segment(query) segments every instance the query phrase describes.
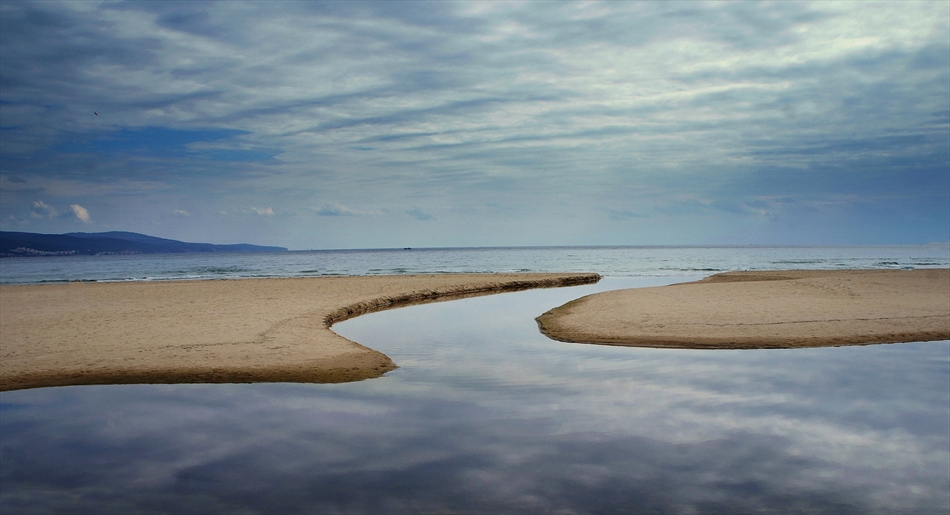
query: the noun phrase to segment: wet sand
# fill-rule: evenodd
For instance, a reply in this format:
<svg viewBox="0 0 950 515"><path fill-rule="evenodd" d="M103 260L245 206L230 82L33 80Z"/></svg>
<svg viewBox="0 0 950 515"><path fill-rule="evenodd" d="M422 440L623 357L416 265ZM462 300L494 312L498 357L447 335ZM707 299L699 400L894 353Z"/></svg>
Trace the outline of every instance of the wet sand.
<svg viewBox="0 0 950 515"><path fill-rule="evenodd" d="M108 283L80 283L0 287L0 390L91 384L155 383L292 382L330 383L352 381L380 376L397 366L385 355L339 336L330 329L331 324L366 313L406 305L535 288L590 284L600 279L596 274L441 274L437 275Z"/></svg>
<svg viewBox="0 0 950 515"><path fill-rule="evenodd" d="M661 287L610 291L587 296L551 310L537 318L541 331L552 339L569 342L647 347L714 349L747 349L812 347L941 340L950 339L950 269L741 272L717 274L700 281Z"/></svg>

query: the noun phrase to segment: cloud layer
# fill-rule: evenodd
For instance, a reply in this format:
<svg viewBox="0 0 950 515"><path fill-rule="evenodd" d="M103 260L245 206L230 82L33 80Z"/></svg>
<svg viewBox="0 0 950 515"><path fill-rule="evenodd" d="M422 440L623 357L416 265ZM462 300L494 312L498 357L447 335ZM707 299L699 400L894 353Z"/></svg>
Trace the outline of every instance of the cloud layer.
<svg viewBox="0 0 950 515"><path fill-rule="evenodd" d="M745 243L891 243L945 240L950 227L950 10L944 2L861 5L820 3L410 3L39 3L19 2L0 5L1 188L3 229L59 231L64 220L32 217L36 201L89 205L96 225L190 239L239 239L304 248L414 245ZM279 206L279 224L267 223L247 206ZM165 216L179 209L192 216Z"/></svg>

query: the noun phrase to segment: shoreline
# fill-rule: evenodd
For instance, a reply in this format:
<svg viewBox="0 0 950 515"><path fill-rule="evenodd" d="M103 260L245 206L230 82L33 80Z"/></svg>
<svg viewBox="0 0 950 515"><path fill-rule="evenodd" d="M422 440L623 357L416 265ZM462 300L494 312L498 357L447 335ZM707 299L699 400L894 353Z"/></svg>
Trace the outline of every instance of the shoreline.
<svg viewBox="0 0 950 515"><path fill-rule="evenodd" d="M693 282L657 287L608 291L580 298L548 311L536 319L540 331L551 339L563 342L642 347L696 349L776 349L950 340L950 269L918 269L913 270L801 270L721 273Z"/></svg>
<svg viewBox="0 0 950 515"><path fill-rule="evenodd" d="M45 387L98 384L295 382L334 383L376 378L398 367L388 356L342 337L330 329L333 324L359 315L404 306L537 288L562 287L595 283L601 278L596 274L519 273L515 274L439 274L404 276L366 276L224 280L0 285L0 391Z"/></svg>
<svg viewBox="0 0 950 515"><path fill-rule="evenodd" d="M332 324L369 313L411 305L537 288L560 287L594 283L601 278L596 274L515 273L511 274L448 274L135 282L68 283L0 286L0 391L44 387L95 384L300 382L334 383L376 378L398 367L388 356L332 332ZM950 269L911 270L802 270L720 273L695 282L603 292L584 297L548 311L536 319L541 332L552 339L567 342L646 347L705 349L754 349L860 345L950 339Z"/></svg>

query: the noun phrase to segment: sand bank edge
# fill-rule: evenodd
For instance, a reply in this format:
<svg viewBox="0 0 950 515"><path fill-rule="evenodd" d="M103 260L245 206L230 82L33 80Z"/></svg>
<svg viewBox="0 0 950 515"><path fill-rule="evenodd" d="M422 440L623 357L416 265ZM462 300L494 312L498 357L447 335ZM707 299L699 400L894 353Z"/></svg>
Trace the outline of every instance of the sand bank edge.
<svg viewBox="0 0 950 515"><path fill-rule="evenodd" d="M65 386L123 384L240 383L269 382L318 383L337 383L359 381L379 377L399 367L385 354L342 337L330 329L333 324L365 314L407 306L540 288L565 287L596 283L601 279L600 275L591 273L537 274L549 277L531 278L531 273L517 274L488 274L484 275L519 275L515 278L470 286L462 285L451 287L408 291L404 293L384 296L343 306L323 316L322 329L353 344L353 352L327 358L316 367L308 366L213 367L155 367L149 370L103 370L92 372L81 370L15 373L7 373L0 377L0 392L35 388ZM438 274L443 275L481 275L477 274Z"/></svg>
<svg viewBox="0 0 950 515"><path fill-rule="evenodd" d="M536 318L540 332L552 340L571 343L653 348L728 350L753 349L781 349L870 345L949 340L950 336L950 325L946 329L934 330L904 331L889 333L857 333L826 338L793 335L786 337L764 339L760 336L746 337L718 338L699 335L661 337L653 336L637 336L609 337L594 333L575 330L563 327L560 322L562 318L576 309L581 309L588 299L602 294L596 293L569 302L546 312ZM858 270L794 270L726 272L712 275L698 281L671 284L654 288L677 288L698 285L779 281L788 281L813 278L830 277L840 274L871 275L895 270L862 269ZM939 270L946 274L949 269L917 269L922 270ZM943 314L938 318L947 318ZM950 282L946 285L950 290Z"/></svg>

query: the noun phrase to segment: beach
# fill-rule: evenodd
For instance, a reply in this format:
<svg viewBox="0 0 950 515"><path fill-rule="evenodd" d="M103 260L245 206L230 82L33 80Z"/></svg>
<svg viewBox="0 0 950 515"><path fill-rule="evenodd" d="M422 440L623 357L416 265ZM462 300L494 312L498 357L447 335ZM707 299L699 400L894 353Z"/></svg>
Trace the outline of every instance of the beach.
<svg viewBox="0 0 950 515"><path fill-rule="evenodd" d="M436 274L432 275L91 283L1 286L0 295L0 390L88 384L292 382L330 383L375 378L397 367L386 355L346 339L330 330L331 324L366 313L407 305L534 288L567 286L597 282L597 274Z"/></svg>
<svg viewBox="0 0 950 515"><path fill-rule="evenodd" d="M600 280L597 274L533 274L462 274L53 284L0 286L0 390L87 384L291 382L334 383L378 377L398 366L388 356L340 336L330 329L334 323L363 314L406 305L535 288L588 284ZM950 269L890 270L734 272L714 275L697 282L605 292L581 298L549 311L536 319L543 334L560 341L630 346L733 349L811 347L950 339Z"/></svg>
<svg viewBox="0 0 950 515"><path fill-rule="evenodd" d="M839 270L732 272L714 275L700 281L660 287L610 291L587 296L546 312L537 319L541 331L552 339L570 342L646 347L713 349L749 349L815 347L942 340L950 339L950 269L921 269L917 270Z"/></svg>
<svg viewBox="0 0 950 515"><path fill-rule="evenodd" d="M542 513L566 507L579 513L617 510L620 505L649 513L670 506L717 512L780 510L791 504L818 512L947 513L950 341L780 350L724 351L640 348L556 342L537 331L537 315L588 294L628 288L689 291L706 274L623 276L606 267L591 267L605 276L596 284L524 291L384 311L331 326L328 319L425 300L445 299L420 286L418 277L359 277L70 283L0 288L3 320L2 373L10 373L6 342L13 308L48 338L60 326L90 333L84 337L90 346L111 333L119 337L86 356L89 373L117 363L121 369L99 381L150 382L139 356L164 355L175 366L213 352L212 371L152 373L153 383L181 381L186 383L37 388L1 392L0 441L4 450L3 513L23 511L142 511L240 511L233 499L258 512L315 513L354 510L376 512L404 504L414 511ZM400 366L377 380L319 384L363 375L372 364L333 368L315 358L294 382L279 382L307 349L336 342L343 353L361 348L365 357L390 356L379 368ZM443 273L430 284L445 293L480 283L490 289L509 280L492 276L454 277ZM259 353L276 365L268 371L259 359L252 378L240 379L237 366ZM392 303L380 302L379 285L391 284ZM170 332L166 341L140 342L135 339ZM295 349L282 327L304 339ZM753 494L746 496L735 485L755 485ZM175 271L189 262L172 255ZM141 352L127 352L122 346L141 345ZM785 251L773 259L791 260ZM50 354L59 343L44 344ZM189 266L207 267L204 259Z"/></svg>

